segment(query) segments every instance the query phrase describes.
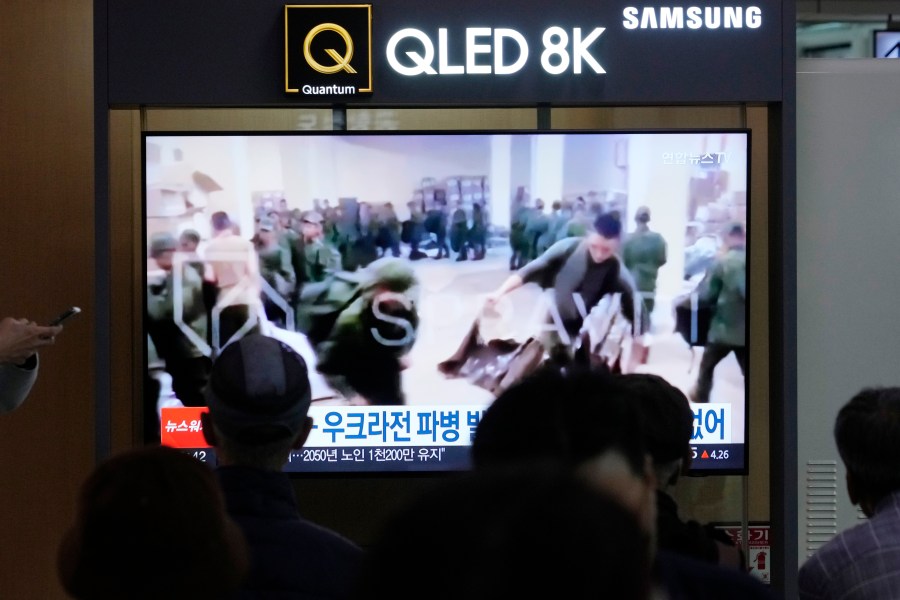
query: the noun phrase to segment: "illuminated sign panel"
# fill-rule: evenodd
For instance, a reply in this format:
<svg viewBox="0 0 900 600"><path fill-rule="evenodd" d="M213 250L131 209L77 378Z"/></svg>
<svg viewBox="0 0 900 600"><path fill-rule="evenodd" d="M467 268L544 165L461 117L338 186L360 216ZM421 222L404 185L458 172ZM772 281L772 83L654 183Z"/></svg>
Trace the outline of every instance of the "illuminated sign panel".
<svg viewBox="0 0 900 600"><path fill-rule="evenodd" d="M108 4L108 19L118 25L109 31L110 100L112 104L241 105L272 106L305 104L475 106L596 105L760 102L781 100L785 4L780 0L752 0L730 3L688 1L638 5L631 0L568 0L551 4L543 0L450 0L441 3L418 0L372 0L364 5L315 0L315 4L287 4L273 0L217 0L215 11L204 10L205 4L180 0L133 0Z"/></svg>
<svg viewBox="0 0 900 600"><path fill-rule="evenodd" d="M298 93L307 96L353 96L372 93L372 5L367 4L351 5L289 5L284 7L285 23L285 92L294 94Z"/></svg>
<svg viewBox="0 0 900 600"><path fill-rule="evenodd" d="M780 3L767 0L746 5L641 5L571 2L546 5L536 12L504 2L474 5L470 2L453 3L458 10L432 14L397 10L398 2L375 4L374 52L378 90L390 90L395 97L425 101L467 102L479 97L485 102L563 102L573 104L612 101L644 102L703 101L711 96L726 96L735 101L771 99L778 92L775 80L763 74L777 71L781 62L780 33Z"/></svg>

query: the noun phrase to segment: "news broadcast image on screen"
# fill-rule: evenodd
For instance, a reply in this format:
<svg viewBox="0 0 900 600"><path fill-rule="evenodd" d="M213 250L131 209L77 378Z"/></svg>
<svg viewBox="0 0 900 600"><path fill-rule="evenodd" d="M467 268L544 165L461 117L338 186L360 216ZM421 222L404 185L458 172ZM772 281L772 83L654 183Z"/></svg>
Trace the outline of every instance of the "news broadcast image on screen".
<svg viewBox="0 0 900 600"><path fill-rule="evenodd" d="M479 132L401 132L149 133L144 135L144 197L146 248L146 436L214 461L202 435L203 392L211 361L223 346L253 330L281 339L304 357L310 372L314 429L303 449L293 452L285 470L318 473L446 471L469 469L469 448L482 413L500 392L546 361L582 361L620 371L658 374L688 394L695 417L693 472L745 472L747 349L746 267L749 131L727 130Z"/></svg>

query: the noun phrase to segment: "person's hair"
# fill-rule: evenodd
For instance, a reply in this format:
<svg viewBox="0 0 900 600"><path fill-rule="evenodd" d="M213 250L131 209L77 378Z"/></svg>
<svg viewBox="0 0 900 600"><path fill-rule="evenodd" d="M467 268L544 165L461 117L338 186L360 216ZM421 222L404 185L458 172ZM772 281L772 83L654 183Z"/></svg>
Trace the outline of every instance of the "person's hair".
<svg viewBox="0 0 900 600"><path fill-rule="evenodd" d="M232 223L227 213L223 211L216 211L211 216L211 222L212 226L215 231L223 231L232 227Z"/></svg>
<svg viewBox="0 0 900 600"><path fill-rule="evenodd" d="M255 442L245 442L236 440L222 432L220 428L214 425L218 449L223 455L227 456L231 465L247 467L270 471L280 471L284 466L293 447L295 438L291 437L277 436L273 441Z"/></svg>
<svg viewBox="0 0 900 600"><path fill-rule="evenodd" d="M730 237L741 238L745 238L745 228L743 224L739 223L733 223L728 226L726 231L726 235Z"/></svg>
<svg viewBox="0 0 900 600"><path fill-rule="evenodd" d="M553 202L551 206L552 210L557 210L561 209L562 205L561 201L557 200Z"/></svg>
<svg viewBox="0 0 900 600"><path fill-rule="evenodd" d="M153 446L123 453L100 464L82 485L75 522L63 537L58 554L59 579L68 593L79 600L112 600L122 598L142 600L184 599L213 599L227 597L237 589L248 567L247 547L237 525L228 518L222 493L211 470L192 456L175 449Z"/></svg>
<svg viewBox="0 0 900 600"><path fill-rule="evenodd" d="M618 600L642 600L649 597L649 541L632 514L610 498L555 465L531 465L527 468L506 468L472 472L443 481L402 506L385 523L368 552L353 597L362 600L411 600L426 597L432 600L493 600L499 598L566 598L572 600L606 597Z"/></svg>
<svg viewBox="0 0 900 600"><path fill-rule="evenodd" d="M619 375L619 380L642 415L645 448L652 459L661 485L674 483L683 460L685 465L690 463L691 452L690 444L694 429L693 424L694 416L687 398L682 391L658 375L642 373Z"/></svg>
<svg viewBox="0 0 900 600"><path fill-rule="evenodd" d="M608 239L612 239L619 238L621 234L621 223L618 215L613 213L603 213L598 216L594 222L594 228L597 233Z"/></svg>
<svg viewBox="0 0 900 600"><path fill-rule="evenodd" d="M598 370L570 369L565 372L553 367L542 367L505 391L489 406L476 430L471 452L475 468L537 460L554 460L574 467L609 450L615 450L622 454L635 474L644 474L645 452L642 442L643 425L640 414L629 399L624 389L611 374Z"/></svg>
<svg viewBox="0 0 900 600"><path fill-rule="evenodd" d="M199 243L201 238L199 233L195 230L191 229L186 229L180 234L180 238L190 240L192 243L197 244Z"/></svg>
<svg viewBox="0 0 900 600"><path fill-rule="evenodd" d="M900 387L870 387L860 391L838 412L834 428L834 435L839 453L847 469L866 496L876 502L881 498L900 489Z"/></svg>

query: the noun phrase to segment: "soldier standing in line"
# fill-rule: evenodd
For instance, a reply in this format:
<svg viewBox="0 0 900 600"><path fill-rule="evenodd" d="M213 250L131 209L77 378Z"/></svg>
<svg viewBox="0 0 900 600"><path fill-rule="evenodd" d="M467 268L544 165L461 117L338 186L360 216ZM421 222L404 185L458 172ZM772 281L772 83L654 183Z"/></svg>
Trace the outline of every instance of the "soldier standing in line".
<svg viewBox="0 0 900 600"><path fill-rule="evenodd" d="M469 244L473 251L473 260L480 260L484 259L486 254L487 234L487 226L485 220L485 215L482 206L479 202L474 202L472 209L472 225L468 233Z"/></svg>
<svg viewBox="0 0 900 600"><path fill-rule="evenodd" d="M655 306L655 295L657 283L658 271L667 261L667 245L663 237L657 232L651 231L648 224L650 220L650 211L648 207L642 205L635 214L636 229L629 237L623 245L623 261L635 280L637 288L642 297L644 306L648 315L652 314Z"/></svg>
<svg viewBox="0 0 900 600"><path fill-rule="evenodd" d="M323 281L329 275L341 269L341 257L338 251L324 240L323 216L315 211L305 211L300 218L301 236L300 243L302 259L301 263L302 267L298 275L301 285Z"/></svg>
<svg viewBox="0 0 900 600"><path fill-rule="evenodd" d="M268 319L280 327L285 327L287 323L287 316L284 310L271 295L273 291L290 307L296 287L296 274L293 267L290 249L280 241L276 223L269 217L262 217L258 225L257 237L258 241L257 250L259 261L259 269L261 277L270 286L271 290L262 289L262 302Z"/></svg>
<svg viewBox="0 0 900 600"><path fill-rule="evenodd" d="M449 258L450 254L450 248L448 244L448 219L445 196L435 198L434 205L432 209L427 212L425 230L435 234L436 240L436 244L438 248L438 253L433 259Z"/></svg>
<svg viewBox="0 0 900 600"><path fill-rule="evenodd" d="M410 246L409 260L419 260L427 257L427 254L419 249L419 246L422 242L425 236L424 220L425 216L423 210L422 201L418 200L413 200L408 203L410 211L410 217L407 223L408 242Z"/></svg>
<svg viewBox="0 0 900 600"><path fill-rule="evenodd" d="M168 233L158 233L151 237L149 254L163 274L159 277L154 277L148 281L147 298L148 333L160 359L165 363L165 370L172 378L172 389L184 406L201 406L205 404L203 393L211 367L211 361L197 344L197 340L207 341L207 314L203 299L202 280L196 269L186 263L180 272L180 293L181 323L176 322L176 282L174 270L174 255L179 245L174 236ZM179 325L188 326L198 337L194 341Z"/></svg>
<svg viewBox="0 0 900 600"><path fill-rule="evenodd" d="M377 210L376 217L378 225L378 230L376 236L376 242L381 251L382 256L386 256L389 249L392 257L400 257L400 224L392 203L386 202Z"/></svg>
<svg viewBox="0 0 900 600"><path fill-rule="evenodd" d="M695 386L689 391L689 398L694 402L707 403L713 386L714 367L730 353L734 352L742 373L746 377L748 358L746 346L746 267L745 232L743 224L734 223L726 230L725 253L720 257L699 286L699 302L715 307Z"/></svg>
<svg viewBox="0 0 900 600"><path fill-rule="evenodd" d="M511 271L519 270L527 261L527 240L525 236L525 226L526 226L530 209L524 199L519 199L514 204L511 217L510 230L510 240L511 254L509 267Z"/></svg>
<svg viewBox="0 0 900 600"><path fill-rule="evenodd" d="M453 251L458 252L456 262L468 260L468 239L469 235L468 220L466 213L461 200L456 200L456 206L452 214L450 221L450 245Z"/></svg>
<svg viewBox="0 0 900 600"><path fill-rule="evenodd" d="M549 217L544 212L545 205L542 199L538 198L535 202L535 208L529 212L525 227L525 237L527 245L527 250L526 261L531 261L541 254L539 251L539 239L545 234L549 227Z"/></svg>

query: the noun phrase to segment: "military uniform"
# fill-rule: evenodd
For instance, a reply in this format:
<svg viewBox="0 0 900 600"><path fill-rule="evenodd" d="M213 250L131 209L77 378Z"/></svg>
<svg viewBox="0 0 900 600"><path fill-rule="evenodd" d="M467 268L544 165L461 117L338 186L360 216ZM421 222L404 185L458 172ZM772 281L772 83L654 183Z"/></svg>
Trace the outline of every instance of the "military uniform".
<svg viewBox="0 0 900 600"><path fill-rule="evenodd" d="M560 239L564 239L570 237L585 237L592 227L592 223L589 216L583 212L576 212L568 221L565 226L561 230L561 235Z"/></svg>
<svg viewBox="0 0 900 600"><path fill-rule="evenodd" d="M623 260L635 280L637 288L643 299L644 305L648 313L652 313L655 305L655 295L658 271L666 262L667 249L665 240L659 233L651 231L645 226L635 231L628 239L623 246Z"/></svg>
<svg viewBox="0 0 900 600"><path fill-rule="evenodd" d="M433 258L438 259L450 257L450 249L448 246L448 220L446 211L441 205L428 211L425 221L425 230L435 235L438 254Z"/></svg>
<svg viewBox="0 0 900 600"><path fill-rule="evenodd" d="M298 324L316 350L318 368L332 387L348 397L360 396L373 405L404 404L401 382L402 360L415 343L418 320L416 309L417 297L417 281L411 267L404 261L393 258L381 258L360 271L337 273L323 282L309 286L303 291L298 309ZM403 315L380 313L382 304L400 297L409 309Z"/></svg>
<svg viewBox="0 0 900 600"><path fill-rule="evenodd" d="M405 234L406 241L410 246L410 250L409 259L414 260L425 258L427 255L418 248L422 242L426 233L424 225L424 215L421 210L414 206L411 206L410 218L404 225L406 231Z"/></svg>
<svg viewBox="0 0 900 600"><path fill-rule="evenodd" d="M697 402L708 402L713 382L713 376L716 365L731 352L735 353L742 374L746 375L748 357L746 347L746 250L742 245L732 247L720 258L699 287L699 300L701 304L709 304L715 308L710 325L707 344L700 365L696 387L692 391L693 400Z"/></svg>
<svg viewBox="0 0 900 600"><path fill-rule="evenodd" d="M539 239L546 233L549 228L550 222L549 217L539 208L535 208L529 213L524 232L525 240L527 247L526 261L533 260L543 252L539 248Z"/></svg>
<svg viewBox="0 0 900 600"><path fill-rule="evenodd" d="M182 270L181 284L182 306L182 321L196 334L197 340L192 339L175 323L174 288L174 276L172 271L168 271L161 277L148 281L147 294L147 326L148 334L160 359L164 361L166 371L172 378L172 388L179 400L186 406L203 406L205 402L203 395L211 367L211 362L199 345L207 343L207 311L204 303L202 281L194 268L187 267Z"/></svg>
<svg viewBox="0 0 900 600"><path fill-rule="evenodd" d="M280 244L258 249L259 267L261 277L286 304L291 305L296 285L296 275L291 262L291 255L289 250ZM270 290L263 290L262 299L265 312L268 318L281 326L285 326L287 318L283 310L272 297Z"/></svg>
<svg viewBox="0 0 900 600"><path fill-rule="evenodd" d="M512 216L510 228L510 245L511 249L510 270L515 270L521 268L527 261L526 257L528 250L528 246L525 234L525 227L527 222L530 209L526 206L519 206L515 211Z"/></svg>
<svg viewBox="0 0 900 600"><path fill-rule="evenodd" d="M475 260L479 260L483 259L486 253L487 233L487 227L484 212L478 204L473 208L472 219L472 225L468 233L468 238L469 244L473 251Z"/></svg>
<svg viewBox="0 0 900 600"><path fill-rule="evenodd" d="M378 226L376 237L376 246L381 249L382 255L386 255L389 249L394 257L400 257L400 224L396 214L392 207L384 205L380 209L376 217Z"/></svg>
<svg viewBox="0 0 900 600"><path fill-rule="evenodd" d="M458 253L457 261L467 260L468 256L468 231L467 216L465 210L460 207L455 209L451 216L450 233L450 245L452 250Z"/></svg>
<svg viewBox="0 0 900 600"><path fill-rule="evenodd" d="M302 263L300 278L303 284L313 283L323 281L328 275L341 270L341 257L339 252L334 248L321 240L315 240L301 245Z"/></svg>

